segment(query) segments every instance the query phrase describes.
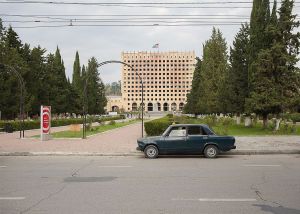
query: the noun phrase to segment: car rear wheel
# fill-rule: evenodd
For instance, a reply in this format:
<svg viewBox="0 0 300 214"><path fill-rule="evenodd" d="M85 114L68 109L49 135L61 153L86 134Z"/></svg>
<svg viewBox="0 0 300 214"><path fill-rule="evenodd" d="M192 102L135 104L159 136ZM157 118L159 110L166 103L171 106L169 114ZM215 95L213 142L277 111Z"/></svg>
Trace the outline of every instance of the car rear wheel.
<svg viewBox="0 0 300 214"><path fill-rule="evenodd" d="M157 147L153 145L150 145L146 147L144 151L146 159L147 158L152 159L157 158L158 154L158 149Z"/></svg>
<svg viewBox="0 0 300 214"><path fill-rule="evenodd" d="M204 152L204 156L207 158L216 158L219 152L218 148L216 146L212 145L209 145L205 147Z"/></svg>

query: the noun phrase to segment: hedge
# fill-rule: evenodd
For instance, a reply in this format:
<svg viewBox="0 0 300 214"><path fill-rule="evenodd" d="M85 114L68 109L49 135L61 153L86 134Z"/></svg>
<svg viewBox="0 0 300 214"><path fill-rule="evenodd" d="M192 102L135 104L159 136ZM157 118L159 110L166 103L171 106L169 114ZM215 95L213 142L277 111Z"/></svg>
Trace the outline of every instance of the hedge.
<svg viewBox="0 0 300 214"><path fill-rule="evenodd" d="M81 118L72 118L68 119L56 119L51 121L51 127L66 126L66 125L75 124L82 124L83 119ZM41 128L40 127L40 120L26 121L28 120L24 121L24 130L37 129ZM92 122L101 122L114 120L125 119L125 116L123 115L119 115L117 116L107 117L95 118L91 117ZM13 130L20 130L20 121L0 121L0 128L4 128L5 124L10 124L13 128Z"/></svg>
<svg viewBox="0 0 300 214"><path fill-rule="evenodd" d="M292 113L288 115L288 117L293 123L300 122L300 113Z"/></svg>
<svg viewBox="0 0 300 214"><path fill-rule="evenodd" d="M167 128L167 127L173 123L172 118L168 117L164 117L162 118L146 122L145 123L145 130L148 136L155 136L162 135L163 133Z"/></svg>
<svg viewBox="0 0 300 214"><path fill-rule="evenodd" d="M127 118L124 116L126 115L119 115L115 116L107 117L102 117L98 119L97 118L97 122L100 122L98 123L102 122L114 120L119 120Z"/></svg>

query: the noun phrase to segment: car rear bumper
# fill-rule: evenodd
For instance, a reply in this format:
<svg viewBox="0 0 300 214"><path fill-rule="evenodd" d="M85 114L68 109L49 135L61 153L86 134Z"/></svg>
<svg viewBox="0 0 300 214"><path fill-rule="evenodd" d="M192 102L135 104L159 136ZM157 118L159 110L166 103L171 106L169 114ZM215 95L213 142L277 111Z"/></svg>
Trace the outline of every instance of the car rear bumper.
<svg viewBox="0 0 300 214"><path fill-rule="evenodd" d="M236 146L234 145L230 148L232 149L236 149Z"/></svg>
<svg viewBox="0 0 300 214"><path fill-rule="evenodd" d="M138 151L142 151L140 147L136 147L137 152Z"/></svg>

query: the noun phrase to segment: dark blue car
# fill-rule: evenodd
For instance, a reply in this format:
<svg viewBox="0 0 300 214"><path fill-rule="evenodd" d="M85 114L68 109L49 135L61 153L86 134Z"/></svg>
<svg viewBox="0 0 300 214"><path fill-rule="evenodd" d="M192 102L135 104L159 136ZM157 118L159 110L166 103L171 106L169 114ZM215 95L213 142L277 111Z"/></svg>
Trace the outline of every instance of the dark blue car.
<svg viewBox="0 0 300 214"><path fill-rule="evenodd" d="M207 125L200 124L181 124L179 125L172 125L168 127L162 136L149 137L143 138L137 140L138 145L137 150L143 151L147 158L155 158L162 154L204 154L208 158L216 158L220 151L224 152L236 148L235 143L235 138L231 136L219 136L214 133Z"/></svg>

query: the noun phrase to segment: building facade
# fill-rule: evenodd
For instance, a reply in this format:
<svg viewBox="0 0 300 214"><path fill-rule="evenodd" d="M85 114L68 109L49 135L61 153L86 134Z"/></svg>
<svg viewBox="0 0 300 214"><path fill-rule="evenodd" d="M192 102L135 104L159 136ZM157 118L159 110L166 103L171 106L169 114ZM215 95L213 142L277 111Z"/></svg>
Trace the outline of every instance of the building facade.
<svg viewBox="0 0 300 214"><path fill-rule="evenodd" d="M146 111L181 111L185 103L186 103L187 95L191 89L194 69L195 70L196 57L194 51L190 51L186 52L122 52L121 56L121 60L131 66L122 65L121 72L121 76L122 106L125 111L136 111L141 106L142 100L142 87L140 79L142 79L144 86L144 103Z"/></svg>
<svg viewBox="0 0 300 214"><path fill-rule="evenodd" d="M109 111L116 112L125 111L126 107L125 109L124 103L122 97L123 96L106 96L107 100L106 111L111 112Z"/></svg>

